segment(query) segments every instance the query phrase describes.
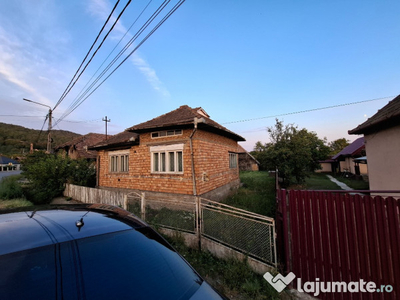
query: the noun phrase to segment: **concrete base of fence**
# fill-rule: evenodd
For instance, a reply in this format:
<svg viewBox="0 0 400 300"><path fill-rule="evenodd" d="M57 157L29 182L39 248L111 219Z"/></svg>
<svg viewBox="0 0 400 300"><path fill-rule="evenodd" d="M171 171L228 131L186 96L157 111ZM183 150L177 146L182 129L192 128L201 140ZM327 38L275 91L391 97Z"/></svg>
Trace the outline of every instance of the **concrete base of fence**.
<svg viewBox="0 0 400 300"><path fill-rule="evenodd" d="M242 253L232 249L224 245L204 237L202 237L201 242L201 247L203 251L207 250L218 258L225 259L233 258L241 261L246 260L251 269L255 272L261 275L265 274L267 272L272 272L276 269L271 266L249 257Z"/></svg>
<svg viewBox="0 0 400 300"><path fill-rule="evenodd" d="M180 231L164 228L157 228L158 232L167 236L172 237L178 236L183 238L186 246L187 246L194 249L198 249L198 238L196 235L196 234L191 233L187 233Z"/></svg>
<svg viewBox="0 0 400 300"><path fill-rule="evenodd" d="M241 261L246 260L251 269L255 272L261 275L265 274L267 272L274 272L275 268L245 255L224 245L207 238L203 237L201 239L201 251L208 251L218 258L225 259L236 259ZM177 235L183 238L186 246L191 248L198 249L198 238L195 234L187 233L169 229L163 228L158 228L158 231L163 234L168 236L173 237Z"/></svg>

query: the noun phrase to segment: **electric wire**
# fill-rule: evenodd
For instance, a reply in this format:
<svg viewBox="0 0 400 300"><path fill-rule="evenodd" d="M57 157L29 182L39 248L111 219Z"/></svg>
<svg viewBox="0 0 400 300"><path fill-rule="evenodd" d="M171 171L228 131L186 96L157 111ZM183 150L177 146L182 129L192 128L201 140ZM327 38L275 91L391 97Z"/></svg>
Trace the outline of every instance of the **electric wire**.
<svg viewBox="0 0 400 300"><path fill-rule="evenodd" d="M283 116L292 115L311 112L316 111L324 110L328 109L341 107L359 104L369 102L381 100L389 98L393 98L396 96L387 96L389 97L384 97L366 100L347 103L342 104L338 104L324 107L309 109L305 110L286 113L262 117L248 119L233 121L222 123L220 124L230 124L237 123L254 121L264 119L271 118L275 118Z"/></svg>
<svg viewBox="0 0 400 300"><path fill-rule="evenodd" d="M79 79L93 59L95 55L96 55L98 51L102 46L109 35L114 28L117 23L124 12L131 2L131 0L129 0L114 22L110 29L109 29L107 33L104 37L102 41L95 51L92 55L88 62L87 62L85 66L78 76L73 84L70 89L72 89L75 84Z"/></svg>
<svg viewBox="0 0 400 300"><path fill-rule="evenodd" d="M150 0L147 4L143 9L139 15L133 22L118 42L114 47L103 61L99 67L91 77L85 85L81 90L77 96L74 101L80 97L89 84L93 79L106 62L110 57L111 55L120 44L138 20L146 10L150 4L151 4L152 0ZM72 107L73 105L69 106Z"/></svg>
<svg viewBox="0 0 400 300"><path fill-rule="evenodd" d="M142 27L138 32L124 48L116 58L107 67L98 77L94 83L88 88L84 95L86 95L92 87L91 92L84 98L75 103L74 107L68 111L60 118L58 122L60 122L77 108L89 97L127 60L153 33L179 8L186 0L180 0L173 7L146 36L115 68L107 75L103 81L101 81L94 89L93 87L104 75L111 67L116 61L137 38L153 21L158 15L167 5L171 1L165 1L153 15L148 20Z"/></svg>
<svg viewBox="0 0 400 300"><path fill-rule="evenodd" d="M170 0L165 0L145 23L123 48L114 58L102 72L97 77L81 96L79 96L61 117L60 121L65 117L74 111L87 97L84 100L84 98L89 92L100 80L107 72L117 61L125 52L132 44L154 20L168 4L169 4Z"/></svg>
<svg viewBox="0 0 400 300"><path fill-rule="evenodd" d="M67 87L54 107L53 110L55 110L59 104L63 101L68 93L69 93L76 81L73 84L72 83L77 75L82 66L86 60L90 53L100 36L108 22L118 5L120 1L121 0L117 0L117 1L108 17L103 25L101 29L90 48L85 57L81 63L75 74L71 80Z"/></svg>

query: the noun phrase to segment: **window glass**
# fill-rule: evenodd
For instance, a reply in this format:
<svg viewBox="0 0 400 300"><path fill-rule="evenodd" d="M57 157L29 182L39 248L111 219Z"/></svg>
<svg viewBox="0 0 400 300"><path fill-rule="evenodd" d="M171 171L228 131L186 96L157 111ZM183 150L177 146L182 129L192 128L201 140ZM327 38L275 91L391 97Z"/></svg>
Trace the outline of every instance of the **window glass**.
<svg viewBox="0 0 400 300"><path fill-rule="evenodd" d="M159 155L158 153L154 153L153 156L153 161L154 171L157 172L159 171Z"/></svg>
<svg viewBox="0 0 400 300"><path fill-rule="evenodd" d="M164 152L162 153L160 153L160 161L161 165L160 166L160 170L161 172L165 172L166 170L166 153Z"/></svg>
<svg viewBox="0 0 400 300"><path fill-rule="evenodd" d="M56 246L52 245L0 256L0 299L57 299L57 282L60 278L60 274L57 272L58 268L56 265Z"/></svg>
<svg viewBox="0 0 400 300"><path fill-rule="evenodd" d="M183 156L181 151L180 151L178 152L177 153L178 168L178 172L183 172Z"/></svg>
<svg viewBox="0 0 400 300"><path fill-rule="evenodd" d="M174 172L175 170L175 154L174 152L170 152L168 153L169 157L169 171Z"/></svg>
<svg viewBox="0 0 400 300"><path fill-rule="evenodd" d="M202 281L195 273L190 266L186 264L176 252L157 242L158 241L135 230L129 230L123 232L107 234L86 239L78 240L78 244L81 267L83 278L82 282L87 299L188 299L195 293Z"/></svg>

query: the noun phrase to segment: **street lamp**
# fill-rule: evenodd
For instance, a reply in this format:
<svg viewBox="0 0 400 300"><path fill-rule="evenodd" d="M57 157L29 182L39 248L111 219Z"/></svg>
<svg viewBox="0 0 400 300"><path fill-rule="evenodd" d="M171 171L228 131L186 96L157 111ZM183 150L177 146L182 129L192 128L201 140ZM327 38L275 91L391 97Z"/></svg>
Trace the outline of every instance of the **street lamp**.
<svg viewBox="0 0 400 300"><path fill-rule="evenodd" d="M49 108L48 119L49 117L48 128L48 133L47 148L47 152L50 153L52 152L51 145L51 138L52 120L52 110L50 106L40 103L24 98L23 99L23 100L43 106L47 107Z"/></svg>

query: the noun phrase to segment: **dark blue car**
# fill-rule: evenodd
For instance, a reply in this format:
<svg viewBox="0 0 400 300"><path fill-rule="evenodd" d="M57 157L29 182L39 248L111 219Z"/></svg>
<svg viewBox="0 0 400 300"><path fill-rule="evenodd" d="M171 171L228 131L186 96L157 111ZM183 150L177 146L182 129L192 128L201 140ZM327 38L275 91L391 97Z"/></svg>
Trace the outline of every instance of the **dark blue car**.
<svg viewBox="0 0 400 300"><path fill-rule="evenodd" d="M117 207L99 204L90 205L68 205L49 209L8 213L0 213L0 299L202 299L224 299L209 286L183 258L157 233L145 223L132 214Z"/></svg>

